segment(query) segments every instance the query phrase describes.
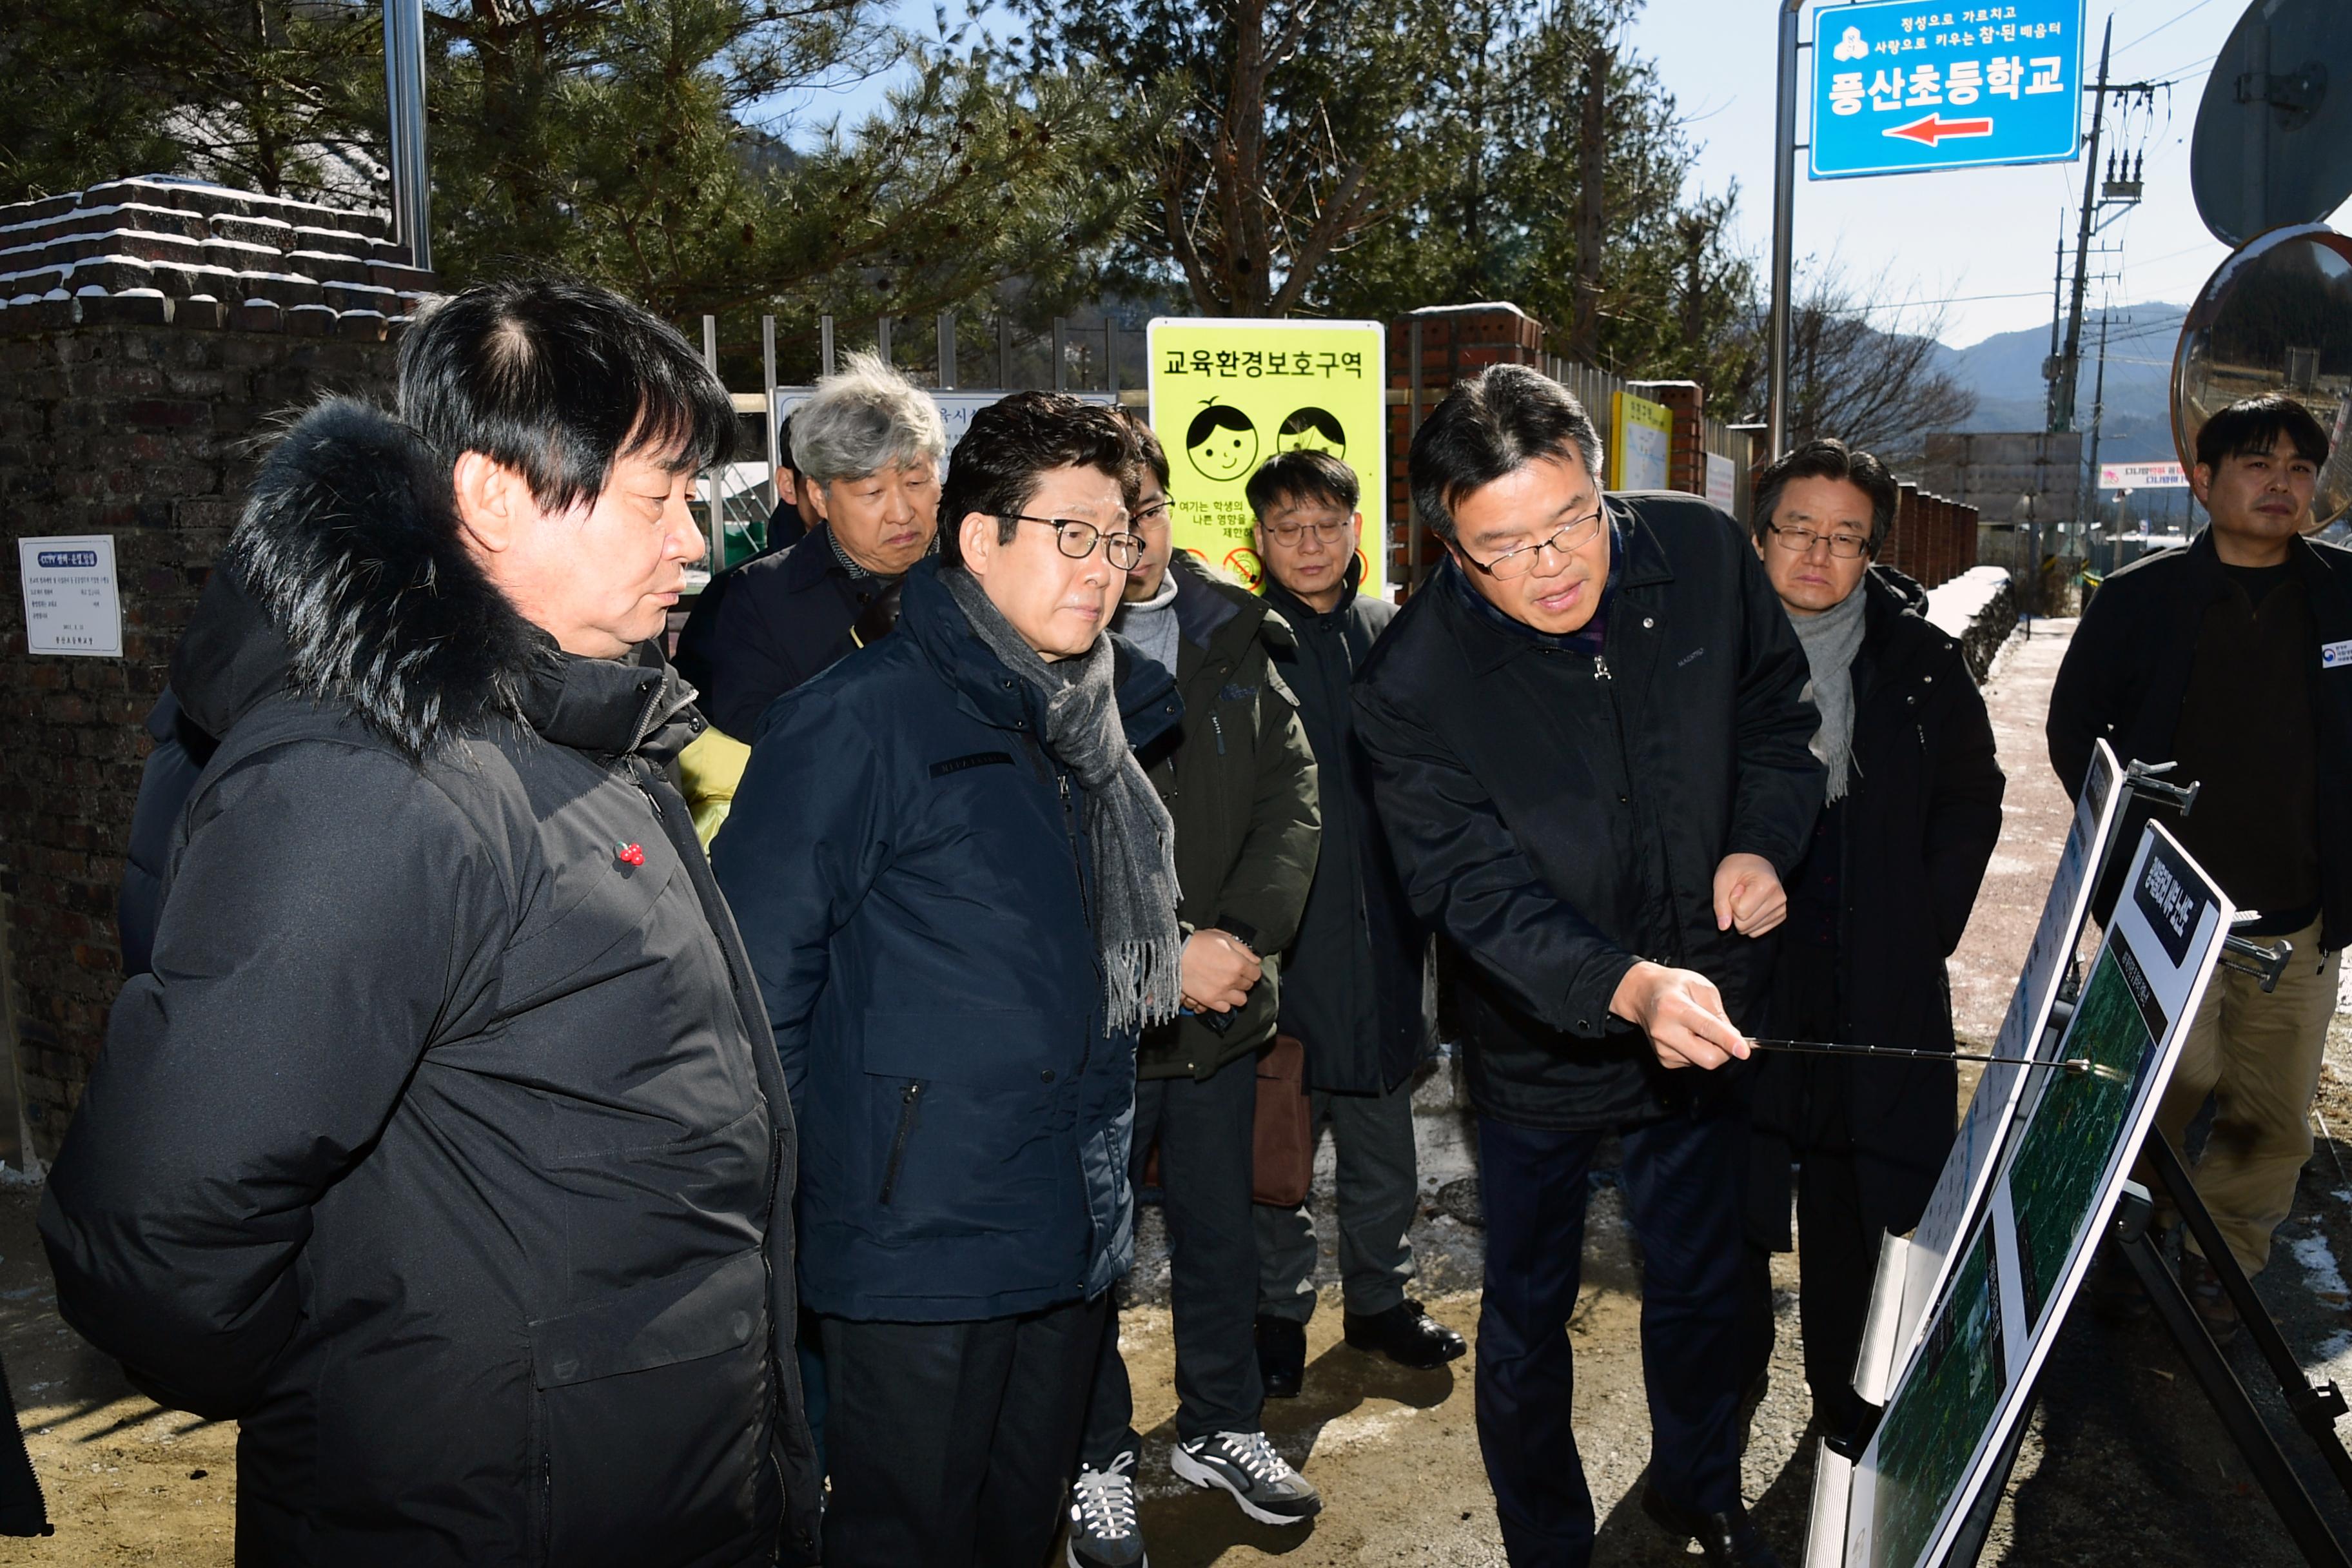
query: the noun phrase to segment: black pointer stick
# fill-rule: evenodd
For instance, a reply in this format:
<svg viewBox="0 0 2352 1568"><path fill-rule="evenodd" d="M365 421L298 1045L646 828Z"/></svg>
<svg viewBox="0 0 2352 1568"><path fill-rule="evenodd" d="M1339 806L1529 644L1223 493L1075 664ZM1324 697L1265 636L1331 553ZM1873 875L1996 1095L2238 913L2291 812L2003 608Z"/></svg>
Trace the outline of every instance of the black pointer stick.
<svg viewBox="0 0 2352 1568"><path fill-rule="evenodd" d="M1954 1050L1950 1052L1818 1042L1749 1038L1747 1042L1752 1048L1833 1057L1927 1060L1958 1060L2039 1068L2058 1068L2074 1076L2088 1073L2122 1082L2124 1076L2118 1069L2095 1063L2087 1058L2055 1059L2009 1057Z"/></svg>

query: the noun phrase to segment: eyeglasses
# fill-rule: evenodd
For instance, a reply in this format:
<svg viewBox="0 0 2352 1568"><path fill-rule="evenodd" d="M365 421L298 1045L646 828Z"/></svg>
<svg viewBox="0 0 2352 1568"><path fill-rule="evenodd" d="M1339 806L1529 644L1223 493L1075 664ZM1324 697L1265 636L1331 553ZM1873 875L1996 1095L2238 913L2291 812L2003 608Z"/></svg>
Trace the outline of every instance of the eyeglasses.
<svg viewBox="0 0 2352 1568"><path fill-rule="evenodd" d="M1818 543L1827 543L1832 557L1848 560L1861 558L1869 552L1870 541L1867 537L1849 534L1821 534L1800 529L1784 529L1768 522L1767 529L1776 536L1782 549L1801 554L1808 552Z"/></svg>
<svg viewBox="0 0 2352 1568"><path fill-rule="evenodd" d="M1465 550L1459 552L1467 563L1498 580L1515 579L1528 574L1536 569L1540 553L1547 548L1564 559L1591 542L1600 532L1604 514L1598 507L1591 514L1570 521L1546 540L1503 552L1490 563L1478 562Z"/></svg>
<svg viewBox="0 0 2352 1568"><path fill-rule="evenodd" d="M1020 514L1008 514L1010 521L1050 526L1056 531L1056 546L1066 557L1083 560L1092 555L1098 544L1103 548L1108 563L1121 572L1132 570L1142 559L1146 542L1137 534L1127 531L1108 531L1082 520L1035 517Z"/></svg>
<svg viewBox="0 0 2352 1568"><path fill-rule="evenodd" d="M1171 502L1165 497L1130 516L1130 528L1139 529L1167 520L1170 512Z"/></svg>
<svg viewBox="0 0 2352 1568"><path fill-rule="evenodd" d="M1290 521L1266 526L1267 534L1286 547L1296 546L1307 532L1311 531L1317 540L1328 545L1339 542L1349 529L1353 520L1308 522Z"/></svg>

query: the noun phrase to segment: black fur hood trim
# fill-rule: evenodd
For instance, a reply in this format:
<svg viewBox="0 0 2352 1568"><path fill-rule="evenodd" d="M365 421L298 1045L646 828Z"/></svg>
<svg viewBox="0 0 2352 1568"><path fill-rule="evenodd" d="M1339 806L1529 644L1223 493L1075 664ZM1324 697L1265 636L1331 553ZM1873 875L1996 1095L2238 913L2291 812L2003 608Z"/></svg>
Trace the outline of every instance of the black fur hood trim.
<svg viewBox="0 0 2352 1568"><path fill-rule="evenodd" d="M265 459L223 560L286 641L289 688L314 700L346 702L372 731L417 762L443 742L499 716L521 720L524 690L553 650L551 641L516 612L469 555L461 541L449 473L409 428L380 408L349 398L322 401L299 418Z"/></svg>

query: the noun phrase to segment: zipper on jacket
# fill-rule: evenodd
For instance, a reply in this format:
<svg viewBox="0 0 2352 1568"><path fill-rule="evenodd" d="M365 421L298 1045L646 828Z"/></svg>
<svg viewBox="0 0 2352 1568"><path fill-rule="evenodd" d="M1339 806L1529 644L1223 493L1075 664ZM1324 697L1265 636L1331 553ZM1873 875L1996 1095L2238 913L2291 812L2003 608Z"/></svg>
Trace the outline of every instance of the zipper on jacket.
<svg viewBox="0 0 2352 1568"><path fill-rule="evenodd" d="M1073 868L1080 896L1082 915L1090 933L1094 928L1094 919L1080 851L1073 796L1068 773L1057 770L1057 781L1064 811L1066 838L1070 847ZM1095 973L1099 993L1107 977L1097 944L1090 943L1090 962ZM1091 1059L1092 1033L1090 1029L1087 1047L1082 1051L1077 1070L1083 1074Z"/></svg>
<svg viewBox="0 0 2352 1568"><path fill-rule="evenodd" d="M1093 922L1091 901L1084 873L1076 828L1074 798L1068 775L1066 772L1057 772L1057 785L1065 820L1066 837L1070 848L1074 872L1076 877L1082 911L1091 931Z"/></svg>
<svg viewBox="0 0 2352 1568"><path fill-rule="evenodd" d="M1628 802L1635 790L1621 709L1613 692L1613 680L1604 656L1594 655L1594 678L1596 684L1607 689L1607 700L1620 767L1620 775L1623 782ZM1678 930L1674 940L1673 962L1678 965L1683 960L1681 938ZM1660 835L1654 847L1664 869L1667 858L1663 838Z"/></svg>
<svg viewBox="0 0 2352 1568"><path fill-rule="evenodd" d="M682 843L653 785L656 770L633 747L623 763L646 802L663 835L688 869L688 878L718 952L750 1050L772 1049L772 1039L761 1039L766 1029L755 1031L744 1005L747 988L722 918L732 923L698 838ZM792 1111L788 1095L782 1095L781 1110L760 1080L755 1062L753 1091L769 1116L771 1126L766 1177L765 1220L761 1252L765 1289L761 1297L772 1315L775 1310L776 1271L769 1242L775 1222L783 1162L783 1129L780 1118L789 1120ZM775 1352L776 1324L771 1323L763 1357L770 1406L775 1412L771 1433L783 1432L783 1374ZM781 1517L789 1524L793 1502L777 1452L782 1437L777 1436L770 1444L770 1459L778 1475ZM551 1529L551 1450L542 1488L543 1539Z"/></svg>
<svg viewBox="0 0 2352 1568"><path fill-rule="evenodd" d="M899 1175L904 1155L917 1114L924 1084L918 1080L909 1082L901 1092L902 1105L878 1199L880 1206L890 1206Z"/></svg>

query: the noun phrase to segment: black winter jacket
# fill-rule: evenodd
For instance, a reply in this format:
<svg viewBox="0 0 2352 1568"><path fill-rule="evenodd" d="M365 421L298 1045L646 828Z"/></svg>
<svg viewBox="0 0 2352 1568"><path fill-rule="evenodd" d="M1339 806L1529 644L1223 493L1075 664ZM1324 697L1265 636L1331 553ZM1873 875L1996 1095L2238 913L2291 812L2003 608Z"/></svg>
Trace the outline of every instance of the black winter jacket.
<svg viewBox="0 0 2352 1568"><path fill-rule="evenodd" d="M1329 613L1317 612L1267 577L1263 596L1290 626L1297 647L1276 660L1294 694L1317 763L1321 834L1315 874L1296 939L1284 957L1280 1028L1305 1043L1307 1079L1314 1089L1361 1094L1390 1091L1409 1079L1433 1046L1424 1012L1424 973L1429 938L1412 909L1377 817L1370 771L1357 741L1350 689L1355 673L1396 614L1395 605L1358 593L1361 559L1350 563L1340 601Z"/></svg>
<svg viewBox="0 0 2352 1568"><path fill-rule="evenodd" d="M821 523L794 544L742 562L707 586L679 635L676 657L677 669L696 688L699 710L722 732L748 744L760 731L761 718L774 700L858 647L852 627L885 585L877 578L855 578L842 567L831 546L829 527Z"/></svg>
<svg viewBox="0 0 2352 1568"><path fill-rule="evenodd" d="M1415 910L1465 957L1458 998L1470 1094L1481 1112L1528 1127L1566 1130L1612 1127L1660 1113L1712 1074L1665 1071L1641 1034L1607 1012L1619 981L1642 958L1697 971L1717 984L1733 1018L1747 1024L1765 982L1766 943L1716 928L1712 882L1720 860L1736 851L1761 855L1784 875L1803 849L1822 795L1823 768L1808 749L1819 716L1801 692L1808 677L1802 651L1747 536L1724 512L1693 497L1647 492L1608 498L1621 545L1600 659L1562 647L1483 605L1449 557L1401 612L1357 678L1357 721L1381 817Z"/></svg>
<svg viewBox="0 0 2352 1568"><path fill-rule="evenodd" d="M1967 668L1959 644L1925 619L1926 593L1916 583L1882 566L1864 577L1865 632L1852 668L1855 714L1848 792L1838 809L1843 821L1838 967L1847 1042L1949 1052L1953 1033L1946 962L1965 931L1983 875L1999 838L2005 786L1984 701ZM1843 1079L1846 1117L1869 1228L1903 1233L1916 1225L1952 1145L1957 1068L1944 1063L1841 1061L1769 1055L1754 1063L1758 1140L1780 1148L1755 1162L1759 1173L1778 1172L1759 1195L1785 1231L1788 1216L1788 1133L1802 1127L1802 1111L1783 1090L1800 1082ZM1790 1026L1774 1019L1772 1032L1786 1035Z"/></svg>
<svg viewBox="0 0 2352 1568"><path fill-rule="evenodd" d="M1103 984L1091 919L1086 789L1035 741L1043 704L974 635L931 561L908 574L897 632L778 702L755 743L731 812L711 847L714 866L742 925L803 1132L799 1217L803 1296L814 1311L859 1321L937 1321L1003 1317L1097 1296L1129 1267L1134 1242L1128 1159L1133 1121L1135 1039L1106 1035ZM1166 671L1150 660L1124 661L1119 700L1131 744L1171 728L1181 710Z"/></svg>
<svg viewBox="0 0 2352 1568"><path fill-rule="evenodd" d="M118 897L118 928L123 972L127 978L150 971L163 878L173 832L184 804L217 742L188 718L173 690L167 685L143 725L153 743L142 768L126 852L124 875Z"/></svg>
<svg viewBox="0 0 2352 1568"><path fill-rule="evenodd" d="M2094 740L2105 738L2123 763L2169 762L2180 710L2187 695L2205 611L2232 590L2207 530L2187 546L2146 556L2107 577L2084 612L2053 685L2046 730L2051 762L2071 797L2079 795L2088 772ZM2352 799L2352 550L2299 538L2290 547L2289 561L2305 590L2314 637L2312 704L2317 755L2323 950L2334 952L2352 943L2352 825L2328 805ZM2128 856L2117 856L2095 904L2102 919L2111 906ZM2136 844L2151 808L2134 800L2119 842Z"/></svg>
<svg viewBox="0 0 2352 1568"><path fill-rule="evenodd" d="M814 1555L819 1493L793 1353L792 1124L747 961L677 797L657 770L701 724L667 667L568 657L509 607L459 543L444 468L385 415L333 402L306 416L270 457L173 668L173 686L201 727L222 737L174 835L152 974L130 981L51 1179L40 1220L65 1318L165 1405L239 1422L237 1555L241 1564L751 1565Z"/></svg>
<svg viewBox="0 0 2352 1568"><path fill-rule="evenodd" d="M1176 679L1182 700L1181 727L1138 750L1175 824L1181 918L1189 928L1223 928L1245 939L1263 961L1262 977L1222 1033L1190 1016L1146 1035L1139 1058L1141 1077L1208 1077L1228 1063L1266 1046L1276 1032L1282 990L1281 954L1296 934L1317 861L1318 829L1317 767L1293 695L1276 669L1274 658L1293 649L1293 633L1266 602L1179 552L1168 566L1180 584L1173 608L1179 626Z"/></svg>

